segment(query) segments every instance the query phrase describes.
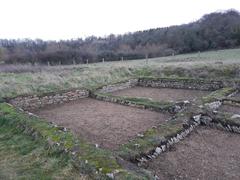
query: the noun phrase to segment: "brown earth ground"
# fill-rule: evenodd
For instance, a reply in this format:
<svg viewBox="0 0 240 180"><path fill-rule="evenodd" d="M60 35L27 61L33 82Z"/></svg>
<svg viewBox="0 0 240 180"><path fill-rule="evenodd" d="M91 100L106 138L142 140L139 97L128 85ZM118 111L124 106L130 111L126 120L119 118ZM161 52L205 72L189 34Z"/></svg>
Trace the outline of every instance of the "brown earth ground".
<svg viewBox="0 0 240 180"><path fill-rule="evenodd" d="M153 100L160 101L175 101L192 100L209 94L211 92L207 91L191 90L181 89L161 88L140 87L132 87L134 88L130 88L118 91L112 93L112 95L119 96L138 97L152 98Z"/></svg>
<svg viewBox="0 0 240 180"><path fill-rule="evenodd" d="M236 106L228 105L223 105L219 107L221 108L217 109L222 112L234 113L235 114L240 114L240 107Z"/></svg>
<svg viewBox="0 0 240 180"><path fill-rule="evenodd" d="M114 149L120 145L137 136L138 133L141 133L152 127L157 125L165 121L171 117L169 115L140 109L107 102L100 101L88 98L64 104L51 106L41 109L34 113L48 120L57 124L71 129L75 133L86 139L88 141L92 143L97 144L105 148Z"/></svg>
<svg viewBox="0 0 240 180"><path fill-rule="evenodd" d="M179 143L171 148L169 152L164 153L154 160L148 164L148 169L156 173L160 179L168 180L177 179L193 180L197 179L202 180L224 180L228 179L235 180L239 180L240 174L240 135L235 134L214 129L210 129L205 127L200 127L184 140Z"/></svg>

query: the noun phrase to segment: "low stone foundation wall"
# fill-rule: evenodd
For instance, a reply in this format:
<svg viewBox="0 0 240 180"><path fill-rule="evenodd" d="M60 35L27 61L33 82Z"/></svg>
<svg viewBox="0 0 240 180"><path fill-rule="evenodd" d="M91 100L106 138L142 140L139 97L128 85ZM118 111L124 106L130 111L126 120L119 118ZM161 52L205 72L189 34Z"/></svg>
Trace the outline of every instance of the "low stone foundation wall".
<svg viewBox="0 0 240 180"><path fill-rule="evenodd" d="M131 79L127 81L109 85L103 86L90 94L94 94L98 93L101 94L108 93L136 86L141 86L159 88L167 88L186 89L203 90L207 90L212 91L220 89L225 86L222 81L210 81L199 79L181 79L163 78L159 78L144 77L137 79ZM47 105L55 104L59 104L75 100L86 97L88 97L90 93L86 90L80 89L75 90L71 90L66 92L50 93L39 96L38 95L20 96L7 101L17 107L21 108L25 110L30 110L39 108L43 107ZM117 99L111 100L113 99L103 98L105 99L99 98L102 100L113 102ZM127 102L121 104L126 104L136 106L136 104ZM175 109L174 109L169 111L175 112ZM150 109L152 108L147 108Z"/></svg>
<svg viewBox="0 0 240 180"><path fill-rule="evenodd" d="M161 154L166 151L173 145L184 139L187 135L191 133L194 129L200 125L202 125L210 127L216 129L230 132L240 134L240 123L239 125L235 124L235 125L228 123L225 120L225 124L220 121L207 115L202 115L200 114L192 117L192 121L188 128L184 129L182 132L178 133L172 137L170 137L163 142L161 142L161 144L153 150L147 154L145 154L140 157L136 159L139 166L141 166L143 165L150 160L154 159Z"/></svg>
<svg viewBox="0 0 240 180"><path fill-rule="evenodd" d="M212 122L208 124L209 127L214 128L220 130L228 131L233 133L237 133L240 134L240 127L227 125L228 126L225 126L220 123L212 123Z"/></svg>
<svg viewBox="0 0 240 180"><path fill-rule="evenodd" d="M212 91L217 90L224 87L224 86L223 82L219 81L210 81L198 79L179 79L161 78L140 78L138 84L138 85L146 87L163 88L168 88L185 89L204 90Z"/></svg>
<svg viewBox="0 0 240 180"><path fill-rule="evenodd" d="M51 93L46 94L39 96L35 95L27 96L20 96L13 99L9 100L9 103L15 106L24 110L32 110L37 109L43 107L47 105L57 104L61 104L67 102L76 100L90 96L89 95L89 91L83 89L80 89L76 90L72 90L67 92Z"/></svg>
<svg viewBox="0 0 240 180"><path fill-rule="evenodd" d="M157 158L158 156L168 150L170 147L184 139L187 136L198 126L200 125L201 114L197 115L192 117L193 120L192 123L188 125L188 127L184 129L180 132L176 133L174 136L170 137L168 137L165 141L161 142L161 144L153 150L147 154L141 156L140 158L136 159L138 163L137 162L138 166L142 166L143 165L150 160Z"/></svg>
<svg viewBox="0 0 240 180"><path fill-rule="evenodd" d="M223 104L228 105L236 106L240 106L240 100L236 100L232 98L230 99L231 98L227 99L223 99Z"/></svg>
<svg viewBox="0 0 240 180"><path fill-rule="evenodd" d="M149 104L143 103L138 102L136 97L134 100L123 97L113 96L109 96L104 94L100 94L94 93L96 94L92 94L91 97L96 99L98 100L115 103L127 106L135 107L143 109L147 109L152 111L161 112L167 112L171 114L175 114L185 109L190 103L189 101L181 101L173 103L174 102L158 102L157 106L156 103L156 102L149 100L148 101ZM141 98L138 99L141 100Z"/></svg>
<svg viewBox="0 0 240 180"><path fill-rule="evenodd" d="M138 79L131 79L125 82L122 82L114 84L104 86L96 91L98 92L96 93L108 93L116 91L121 90L128 88L130 88L136 86L138 83Z"/></svg>
<svg viewBox="0 0 240 180"><path fill-rule="evenodd" d="M221 115L223 116L222 118L223 120L222 121L217 118L208 116L204 115L206 116L202 116L201 120L201 124L206 126L210 126L209 127L221 130L223 130L231 132L240 134L240 124L236 122L240 122L239 121L235 121L233 118L232 121L233 122L229 122L223 119L227 117L224 116L226 115Z"/></svg>

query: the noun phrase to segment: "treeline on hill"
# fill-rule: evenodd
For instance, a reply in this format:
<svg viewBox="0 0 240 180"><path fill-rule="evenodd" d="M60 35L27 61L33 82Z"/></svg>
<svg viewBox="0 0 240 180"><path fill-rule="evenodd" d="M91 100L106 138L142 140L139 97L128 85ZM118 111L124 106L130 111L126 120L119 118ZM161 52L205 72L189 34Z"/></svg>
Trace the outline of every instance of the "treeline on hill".
<svg viewBox="0 0 240 180"><path fill-rule="evenodd" d="M199 20L195 22L178 26L174 26L163 28L152 29L138 32L115 36L116 35L109 35L108 37L100 38L92 36L84 39L57 41L29 40L30 39L18 40L0 40L0 62L9 64L14 63L50 64L54 65L59 63L64 64L95 62L102 61L103 57L105 61L125 59L138 59L146 57L146 56L151 57L166 56L174 54L185 53L215 49L233 48L240 46L240 13L235 10L230 10L223 12L217 12L205 15Z"/></svg>

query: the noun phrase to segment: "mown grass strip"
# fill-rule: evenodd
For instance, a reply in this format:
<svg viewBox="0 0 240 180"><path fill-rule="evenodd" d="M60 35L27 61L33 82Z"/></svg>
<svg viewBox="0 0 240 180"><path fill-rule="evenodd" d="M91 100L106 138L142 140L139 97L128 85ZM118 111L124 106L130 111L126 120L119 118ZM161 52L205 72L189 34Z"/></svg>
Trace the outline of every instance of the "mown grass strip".
<svg viewBox="0 0 240 180"><path fill-rule="evenodd" d="M167 122L156 127L151 128L144 132L142 137L138 137L128 143L125 144L120 147L117 152L122 158L129 160L134 162L135 160L143 155L149 154L152 151L158 146L162 143L166 143L167 139L172 137L184 130L183 123L182 121L178 120L172 120Z"/></svg>
<svg viewBox="0 0 240 180"><path fill-rule="evenodd" d="M219 113L212 115L211 113L211 118L213 119L212 122L215 123L219 123L223 125L224 126L235 126L240 127L240 117L234 117L234 113L222 112L217 112Z"/></svg>
<svg viewBox="0 0 240 180"><path fill-rule="evenodd" d="M208 103L216 101L221 101L225 98L232 93L233 93L237 90L235 88L227 87L225 88L223 88L215 91L206 96L203 97L202 100L204 103Z"/></svg>
<svg viewBox="0 0 240 180"><path fill-rule="evenodd" d="M172 102L162 101L153 101L152 99L136 97L115 96L114 96L108 93L93 93L91 96L94 98L101 100L112 102L125 105L139 107L144 109L148 109L153 110L159 112L164 112L175 113L175 107L176 103ZM180 102L177 104L181 105L179 104L183 105L184 104Z"/></svg>

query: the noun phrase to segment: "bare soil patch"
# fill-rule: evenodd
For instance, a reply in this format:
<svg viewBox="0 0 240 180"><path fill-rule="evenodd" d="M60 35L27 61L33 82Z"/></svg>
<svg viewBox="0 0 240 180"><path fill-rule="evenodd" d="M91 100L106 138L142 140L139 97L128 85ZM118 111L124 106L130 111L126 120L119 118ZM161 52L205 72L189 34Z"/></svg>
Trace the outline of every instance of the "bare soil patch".
<svg viewBox="0 0 240 180"><path fill-rule="evenodd" d="M141 133L152 127L157 125L165 121L171 117L169 115L136 108L132 107L129 107L112 103L100 101L88 98L60 105L49 106L49 107L39 110L35 113L49 121L54 122L59 125L69 128L75 133L83 137L87 140L92 143L97 144L105 148L114 149L120 145L137 136L138 133Z"/></svg>
<svg viewBox="0 0 240 180"><path fill-rule="evenodd" d="M181 89L161 88L140 87L139 87L132 87L134 88L130 88L114 92L111 94L118 96L138 97L152 98L153 100L160 101L175 101L192 100L209 94L211 92L207 91L191 90Z"/></svg>
<svg viewBox="0 0 240 180"><path fill-rule="evenodd" d="M203 127L198 128L191 135L181 142L173 147L170 151L162 154L157 159L153 161L148 164L148 169L156 173L160 178L165 180L172 179L183 179L187 180L190 179L209 180L216 179L220 180L231 179L239 179L240 175L240 136L236 134L231 133Z"/></svg>
<svg viewBox="0 0 240 180"><path fill-rule="evenodd" d="M220 105L219 111L224 112L232 113L236 114L240 114L240 107L236 106L228 105L222 105L221 107Z"/></svg>

